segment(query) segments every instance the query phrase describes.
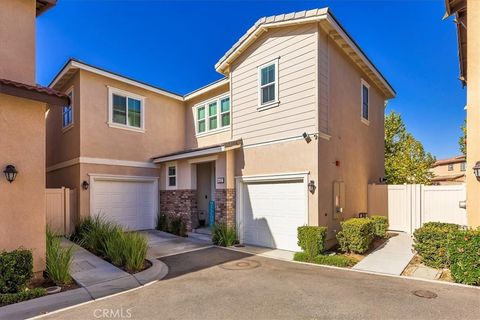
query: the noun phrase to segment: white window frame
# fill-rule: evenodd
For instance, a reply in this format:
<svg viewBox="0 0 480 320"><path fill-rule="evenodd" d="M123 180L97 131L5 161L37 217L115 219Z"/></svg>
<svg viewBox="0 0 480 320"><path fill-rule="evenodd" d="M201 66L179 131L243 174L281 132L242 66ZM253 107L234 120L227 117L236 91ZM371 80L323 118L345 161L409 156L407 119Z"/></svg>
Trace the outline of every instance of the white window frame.
<svg viewBox="0 0 480 320"><path fill-rule="evenodd" d="M466 170L466 162L461 162L460 165L460 170L461 172L465 172Z"/></svg>
<svg viewBox="0 0 480 320"><path fill-rule="evenodd" d="M454 164L451 163L447 165L447 171L454 171Z"/></svg>
<svg viewBox="0 0 480 320"><path fill-rule="evenodd" d="M257 81L258 101L258 105L257 110L259 111L275 107L279 105L279 58L275 59L257 67ZM262 104L262 89L263 87L271 85L271 83L262 86L261 81L261 71L265 68L272 65L276 66L275 67L275 79L274 83L275 87L275 100Z"/></svg>
<svg viewBox="0 0 480 320"><path fill-rule="evenodd" d="M213 134L230 130L231 125L232 121L232 105L230 95L228 92L227 94L223 94L208 100L203 101L195 105L193 109L194 110L195 132L197 137ZM228 112L221 113L221 101L226 98L229 98L230 108L229 107L230 119L230 124L222 127L221 119L221 115ZM217 118L217 128L210 130L210 121L209 104L215 102L216 102L217 112L216 114ZM205 106L205 131L200 133L198 130L198 109Z"/></svg>
<svg viewBox="0 0 480 320"><path fill-rule="evenodd" d="M370 89L370 85L363 79L361 79L360 94L360 116L361 120L364 124L369 125L370 123L370 102L371 98ZM368 98L367 109L368 119L364 118L363 113L363 90L364 86L367 88L368 92Z"/></svg>
<svg viewBox="0 0 480 320"><path fill-rule="evenodd" d="M64 108L65 106L62 107L62 120L61 118L62 124L62 131L64 132L73 127L74 123L74 89L72 85L66 92L65 91L66 95L70 95L71 93L71 99L70 103L71 111L71 121L68 125L64 126L64 121L63 123L64 117Z"/></svg>
<svg viewBox="0 0 480 320"><path fill-rule="evenodd" d="M109 127L123 129L138 132L145 133L145 97L123 90L108 86L108 123ZM127 98L127 112L126 116L127 122L125 125L113 122L113 93ZM138 127L128 125L128 98L133 98L131 99L139 100L141 105L140 108L140 124L141 124L140 128Z"/></svg>
<svg viewBox="0 0 480 320"><path fill-rule="evenodd" d="M166 163L166 189L173 190L173 189L177 189L178 183L178 167L176 162ZM169 181L171 177L175 177L175 185L172 186L168 183L171 181ZM176 168L175 169L175 175L170 175L169 173L169 169L172 167Z"/></svg>

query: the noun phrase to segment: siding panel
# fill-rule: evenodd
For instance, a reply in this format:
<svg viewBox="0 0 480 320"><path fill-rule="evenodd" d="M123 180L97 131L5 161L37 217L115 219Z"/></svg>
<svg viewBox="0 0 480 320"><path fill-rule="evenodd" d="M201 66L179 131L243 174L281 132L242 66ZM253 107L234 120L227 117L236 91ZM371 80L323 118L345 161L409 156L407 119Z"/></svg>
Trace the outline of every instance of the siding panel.
<svg viewBox="0 0 480 320"><path fill-rule="evenodd" d="M232 67L231 78L232 91L233 139L243 138L245 145L299 136L306 131L312 133L318 131L317 104L317 87L316 70L318 62L317 33L318 29L315 24L290 27L267 32L242 54ZM280 104L276 107L258 112L258 67L279 57L279 96Z"/></svg>

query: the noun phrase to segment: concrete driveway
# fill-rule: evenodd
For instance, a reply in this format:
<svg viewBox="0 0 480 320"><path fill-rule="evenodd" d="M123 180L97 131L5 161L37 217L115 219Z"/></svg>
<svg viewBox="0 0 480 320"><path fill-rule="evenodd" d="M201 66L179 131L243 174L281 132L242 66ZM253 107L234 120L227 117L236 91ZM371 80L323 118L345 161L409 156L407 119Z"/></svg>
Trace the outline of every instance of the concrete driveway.
<svg viewBox="0 0 480 320"><path fill-rule="evenodd" d="M213 247L166 257L161 259L169 266L170 272L164 280L143 288L116 296L84 305L45 317L48 319L87 319L112 318L149 319L475 319L480 317L480 289L469 288L333 269L271 259L230 250ZM434 292L438 297L432 299L420 298L411 293L416 290L426 290Z"/></svg>

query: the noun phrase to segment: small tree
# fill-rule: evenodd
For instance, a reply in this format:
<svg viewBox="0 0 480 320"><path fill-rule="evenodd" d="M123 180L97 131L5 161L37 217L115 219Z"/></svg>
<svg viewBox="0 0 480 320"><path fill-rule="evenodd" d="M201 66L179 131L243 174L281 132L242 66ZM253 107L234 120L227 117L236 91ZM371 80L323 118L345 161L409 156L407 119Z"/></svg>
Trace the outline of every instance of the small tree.
<svg viewBox="0 0 480 320"><path fill-rule="evenodd" d="M393 111L385 117L385 171L387 183L392 184L401 184L405 183L412 184L430 184L434 174L430 170L432 165L436 159L429 153L425 151L421 142L414 138L412 134L407 131L400 114Z"/></svg>
<svg viewBox="0 0 480 320"><path fill-rule="evenodd" d="M465 154L466 156L467 149L466 151L467 145L467 137L466 124L466 120L465 118L464 122L461 127L462 135L462 137L461 135L458 142L459 144L460 150L464 156Z"/></svg>

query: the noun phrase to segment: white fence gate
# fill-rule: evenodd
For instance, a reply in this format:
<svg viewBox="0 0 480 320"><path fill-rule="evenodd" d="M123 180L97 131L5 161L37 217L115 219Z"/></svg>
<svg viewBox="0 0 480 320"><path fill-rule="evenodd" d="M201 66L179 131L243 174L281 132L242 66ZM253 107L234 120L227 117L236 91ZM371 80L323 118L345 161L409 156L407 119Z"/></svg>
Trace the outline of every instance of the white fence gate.
<svg viewBox="0 0 480 320"><path fill-rule="evenodd" d="M460 208L460 202L466 200L466 189L464 184L458 185L444 185L438 186L414 185L380 185L372 184L368 186L368 211L370 215L384 215L388 214L390 230L401 231L412 233L415 229L420 227L426 222L433 221L455 223L461 225L467 225L466 209Z"/></svg>

